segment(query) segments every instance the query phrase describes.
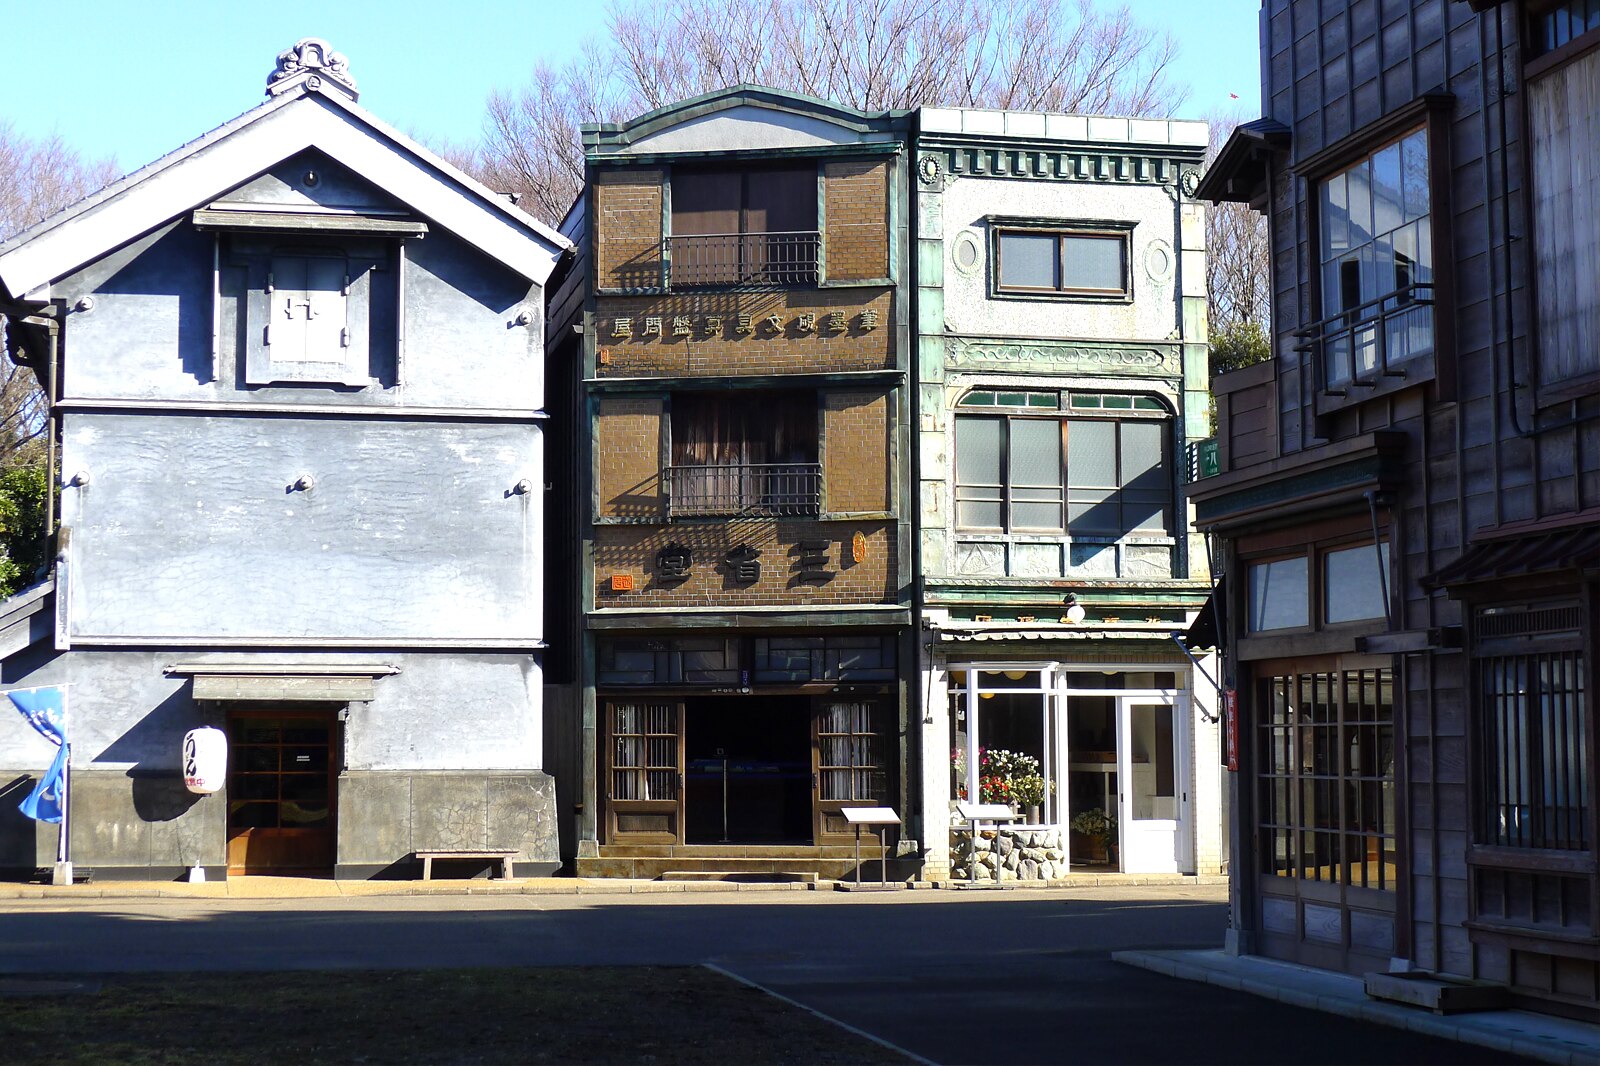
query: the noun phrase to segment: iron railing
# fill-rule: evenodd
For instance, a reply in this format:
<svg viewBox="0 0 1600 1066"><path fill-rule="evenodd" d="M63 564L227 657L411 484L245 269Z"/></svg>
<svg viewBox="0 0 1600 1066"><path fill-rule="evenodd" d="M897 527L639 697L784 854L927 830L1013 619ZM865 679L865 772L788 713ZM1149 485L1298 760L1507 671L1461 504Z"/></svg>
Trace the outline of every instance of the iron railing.
<svg viewBox="0 0 1600 1066"><path fill-rule="evenodd" d="M1295 351L1312 354L1318 380L1325 392L1342 397L1350 387L1376 388L1384 378L1405 379L1404 364L1433 354L1433 284L1415 282L1326 318L1295 332L1301 342Z"/></svg>
<svg viewBox="0 0 1600 1066"><path fill-rule="evenodd" d="M673 465L666 470L669 517L739 515L787 517L816 515L820 512L822 473L821 464L789 463L785 464L699 465Z"/></svg>
<svg viewBox="0 0 1600 1066"><path fill-rule="evenodd" d="M820 233L816 231L789 231L784 232L684 235L668 237L662 242L669 288L775 287L793 285L815 285L818 280Z"/></svg>

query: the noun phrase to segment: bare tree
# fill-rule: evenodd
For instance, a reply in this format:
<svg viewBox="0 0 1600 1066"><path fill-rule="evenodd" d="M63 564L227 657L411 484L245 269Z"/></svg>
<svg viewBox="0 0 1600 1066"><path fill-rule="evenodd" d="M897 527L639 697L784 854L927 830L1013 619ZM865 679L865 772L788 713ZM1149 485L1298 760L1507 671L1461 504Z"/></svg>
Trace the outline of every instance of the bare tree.
<svg viewBox="0 0 1600 1066"><path fill-rule="evenodd" d="M118 173L111 159L89 160L57 135L41 139L30 138L17 131L13 123L0 120L0 240L4 240L65 207L112 180ZM33 456L46 423L47 407L44 395L34 372L0 355L0 468ZM3 332L0 332L0 350L5 348Z"/></svg>
<svg viewBox="0 0 1600 1066"><path fill-rule="evenodd" d="M1259 330L1264 337L1270 328L1271 280L1269 259L1270 243L1266 218L1246 204L1228 202L1207 206L1207 286L1209 298L1209 327L1214 338L1245 329ZM1240 121L1240 115L1236 112L1209 115L1211 140L1207 160L1210 164Z"/></svg>
<svg viewBox="0 0 1600 1066"><path fill-rule="evenodd" d="M1177 49L1172 37L1139 23L1126 6L1101 11L1092 0L655 0L612 0L609 36L562 68L540 63L522 88L492 95L476 172L494 187L521 194L524 207L549 222L558 222L582 185L583 163L577 128L581 122L618 120L688 97L746 82L792 90L870 110L942 105L1141 115L1178 107L1184 94L1166 75Z"/></svg>

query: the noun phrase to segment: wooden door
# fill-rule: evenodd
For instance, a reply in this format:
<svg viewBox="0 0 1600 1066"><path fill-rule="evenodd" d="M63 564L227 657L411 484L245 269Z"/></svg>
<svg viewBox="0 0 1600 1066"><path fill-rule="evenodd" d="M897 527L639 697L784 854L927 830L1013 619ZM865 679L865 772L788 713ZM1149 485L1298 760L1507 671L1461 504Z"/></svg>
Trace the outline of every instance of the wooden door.
<svg viewBox="0 0 1600 1066"><path fill-rule="evenodd" d="M607 843L682 843L684 831L684 705L678 701L640 700L606 704L606 747Z"/></svg>
<svg viewBox="0 0 1600 1066"><path fill-rule="evenodd" d="M840 812L848 806L889 806L892 757L891 709L880 700L819 700L813 718L813 798L816 844L853 842L855 834ZM863 830L863 843L878 844L877 834Z"/></svg>
<svg viewBox="0 0 1600 1066"><path fill-rule="evenodd" d="M255 874L330 871L335 862L336 784L341 763L339 730L333 709L265 708L233 711L228 715L229 753L227 783L228 866L231 873Z"/></svg>

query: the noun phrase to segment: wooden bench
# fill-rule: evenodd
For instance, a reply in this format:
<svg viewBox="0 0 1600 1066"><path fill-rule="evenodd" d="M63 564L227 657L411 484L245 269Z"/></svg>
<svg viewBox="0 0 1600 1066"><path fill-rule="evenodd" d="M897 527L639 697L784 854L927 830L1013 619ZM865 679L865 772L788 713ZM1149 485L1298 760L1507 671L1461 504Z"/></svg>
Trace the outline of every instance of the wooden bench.
<svg viewBox="0 0 1600 1066"><path fill-rule="evenodd" d="M501 875L502 879L512 879L512 859L517 854L517 850L454 850L433 849L414 851L415 856L421 860L423 868L422 877L424 881L431 880L432 863L436 859L458 860L493 859L500 861L502 871Z"/></svg>

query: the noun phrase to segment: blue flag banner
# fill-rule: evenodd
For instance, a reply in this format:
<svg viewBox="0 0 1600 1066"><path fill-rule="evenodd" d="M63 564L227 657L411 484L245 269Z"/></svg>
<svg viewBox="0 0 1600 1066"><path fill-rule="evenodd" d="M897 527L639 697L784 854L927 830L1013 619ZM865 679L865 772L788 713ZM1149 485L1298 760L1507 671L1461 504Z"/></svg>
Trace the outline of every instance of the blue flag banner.
<svg viewBox="0 0 1600 1066"><path fill-rule="evenodd" d="M48 687L10 691L6 695L38 733L58 746L64 746L66 742L66 706L65 691L58 687Z"/></svg>
<svg viewBox="0 0 1600 1066"><path fill-rule="evenodd" d="M64 775L70 746L62 745L49 769L32 791L19 805L19 809L28 817L43 822L60 824L63 820Z"/></svg>

